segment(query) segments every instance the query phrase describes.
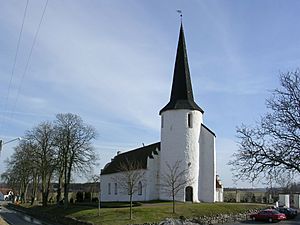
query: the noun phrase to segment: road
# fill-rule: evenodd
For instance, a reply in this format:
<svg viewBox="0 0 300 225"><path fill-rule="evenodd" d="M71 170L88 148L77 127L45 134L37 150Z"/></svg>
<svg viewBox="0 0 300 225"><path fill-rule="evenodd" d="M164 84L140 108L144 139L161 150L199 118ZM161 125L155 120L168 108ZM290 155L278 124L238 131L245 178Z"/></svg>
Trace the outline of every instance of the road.
<svg viewBox="0 0 300 225"><path fill-rule="evenodd" d="M256 225L265 224L269 224L268 222L260 221L256 221L246 220L248 221L244 221L232 223L228 223L227 225ZM298 216L294 219L287 220L279 222L280 223L276 223L274 224L283 225L300 225L300 216L298 213ZM220 225L222 224L217 224ZM225 225L224 223L223 225Z"/></svg>
<svg viewBox="0 0 300 225"><path fill-rule="evenodd" d="M6 208L2 206L6 203L4 202L0 202L0 217L2 217L8 224L13 225L51 225L48 223L46 223L36 219L23 213L14 211ZM2 225L1 223L0 225Z"/></svg>

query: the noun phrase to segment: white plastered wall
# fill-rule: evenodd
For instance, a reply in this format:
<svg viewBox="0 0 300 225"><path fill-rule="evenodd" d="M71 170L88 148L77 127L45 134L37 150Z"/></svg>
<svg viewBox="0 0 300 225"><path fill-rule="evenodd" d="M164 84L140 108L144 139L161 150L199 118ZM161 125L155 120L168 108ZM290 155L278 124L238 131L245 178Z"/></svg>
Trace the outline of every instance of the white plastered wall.
<svg viewBox="0 0 300 225"><path fill-rule="evenodd" d="M216 197L215 201L218 202L223 202L224 201L223 192L223 188L217 188L216 191Z"/></svg>
<svg viewBox="0 0 300 225"><path fill-rule="evenodd" d="M288 194L279 194L279 199L278 203L279 201L279 206L283 206L290 207L290 195Z"/></svg>
<svg viewBox="0 0 300 225"><path fill-rule="evenodd" d="M142 190L142 195L137 194L139 193L134 193L133 197L133 201L141 201L158 200L158 182L159 160L159 155L154 154L152 158L147 158L147 165L148 169L140 171L145 174L141 181L143 185ZM101 175L101 201L129 201L129 195L121 188L116 179L122 173L115 173L111 174ZM117 183L117 194L115 194L115 183ZM109 195L109 182L111 190ZM159 153L158 148L157 151Z"/></svg>
<svg viewBox="0 0 300 225"><path fill-rule="evenodd" d="M178 161L180 161L181 171L188 170L185 179L193 181L186 186L192 186L193 190L193 201L198 203L198 187L199 165L199 141L200 129L202 121L202 112L195 110L191 110L182 109L178 110L169 110L162 113L161 143L160 178L160 183L163 183L162 176L168 172L167 164L173 166ZM185 201L185 191L183 188L176 196L176 201ZM171 196L167 195L160 187L159 198L162 200L171 200ZM188 113L192 114L192 128L188 128Z"/></svg>
<svg viewBox="0 0 300 225"><path fill-rule="evenodd" d="M158 155L153 154L153 160L152 158L148 158L147 165L148 168L146 173L145 175L147 184L145 188L144 187L146 196L145 195L146 201L152 200L156 200L159 199L159 193L158 195L159 189L159 177L160 157L160 150L159 152L157 148Z"/></svg>
<svg viewBox="0 0 300 225"><path fill-rule="evenodd" d="M294 200L294 207L299 209L300 207L300 194L294 194L293 198Z"/></svg>
<svg viewBox="0 0 300 225"><path fill-rule="evenodd" d="M122 189L121 187L116 180L118 176L122 176L122 172L118 172L120 173L117 173L101 175L101 201L105 202L110 201L108 202L113 201L120 202L129 201L129 196L126 190ZM133 196L133 201L145 201L146 197L146 193L145 189L146 185L144 185L142 193L142 195L138 195L138 193L134 193ZM144 172L146 177L147 170L141 170L141 172ZM115 183L117 183L117 192L115 192ZM109 190L109 183L111 188L110 193ZM141 182L144 183L143 179Z"/></svg>
<svg viewBox="0 0 300 225"><path fill-rule="evenodd" d="M200 143L199 166L200 164L199 171L199 189L198 193L199 197L199 200L203 202L214 202L216 199L216 168L215 145L215 137L205 126L201 126Z"/></svg>

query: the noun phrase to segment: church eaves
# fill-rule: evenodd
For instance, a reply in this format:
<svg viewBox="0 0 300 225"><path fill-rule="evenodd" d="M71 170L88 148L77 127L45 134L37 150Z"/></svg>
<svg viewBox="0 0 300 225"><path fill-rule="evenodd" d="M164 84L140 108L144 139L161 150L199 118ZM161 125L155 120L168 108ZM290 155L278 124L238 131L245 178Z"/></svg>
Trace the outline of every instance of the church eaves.
<svg viewBox="0 0 300 225"><path fill-rule="evenodd" d="M184 33L182 24L181 24L178 44L175 65L173 79L171 94L170 101L165 107L161 109L159 115L163 112L168 110L181 109L186 109L197 110L203 113L204 111L196 104L194 100L191 81L189 69L188 62L186 47Z"/></svg>

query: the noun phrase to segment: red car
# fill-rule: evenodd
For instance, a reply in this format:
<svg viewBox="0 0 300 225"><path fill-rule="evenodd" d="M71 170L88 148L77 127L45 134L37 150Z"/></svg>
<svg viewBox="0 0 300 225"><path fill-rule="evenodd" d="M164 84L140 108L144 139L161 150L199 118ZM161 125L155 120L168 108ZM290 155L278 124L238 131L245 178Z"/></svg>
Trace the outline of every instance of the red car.
<svg viewBox="0 0 300 225"><path fill-rule="evenodd" d="M285 214L281 213L276 210L272 209L265 209L267 210L263 210L255 214L251 214L250 217L253 220L265 220L270 222L277 221L285 220L286 218Z"/></svg>

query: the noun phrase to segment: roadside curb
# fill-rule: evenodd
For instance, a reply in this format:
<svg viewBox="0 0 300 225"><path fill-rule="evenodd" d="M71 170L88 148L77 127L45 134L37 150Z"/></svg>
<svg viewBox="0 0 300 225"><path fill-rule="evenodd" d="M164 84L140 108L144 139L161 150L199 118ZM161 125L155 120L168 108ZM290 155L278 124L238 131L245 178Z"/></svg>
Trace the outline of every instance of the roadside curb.
<svg viewBox="0 0 300 225"><path fill-rule="evenodd" d="M0 216L0 225L9 225L4 219Z"/></svg>

